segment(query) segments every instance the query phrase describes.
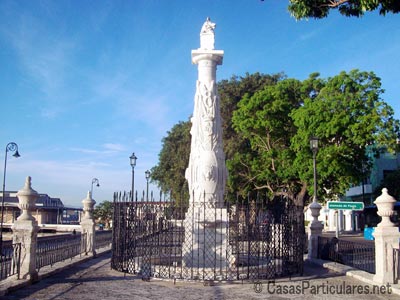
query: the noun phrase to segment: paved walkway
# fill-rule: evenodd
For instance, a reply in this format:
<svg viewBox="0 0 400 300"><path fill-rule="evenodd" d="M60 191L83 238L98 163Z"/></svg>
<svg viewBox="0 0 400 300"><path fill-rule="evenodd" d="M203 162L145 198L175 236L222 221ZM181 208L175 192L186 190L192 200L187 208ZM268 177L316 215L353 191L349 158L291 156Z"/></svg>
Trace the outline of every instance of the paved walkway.
<svg viewBox="0 0 400 300"><path fill-rule="evenodd" d="M251 283L219 284L212 286L205 286L199 283L188 283L178 282L174 285L172 281L161 281L153 280L149 282L142 281L139 277L128 275L110 269L110 254L106 254L96 258L62 271L33 285L25 287L1 297L0 300L91 300L97 299L101 300L116 299L120 300L147 299L230 299L323 299L364 299L362 300L383 299L390 300L399 299L399 295L389 294L366 294L367 290L372 293L373 286L344 275L325 269L318 265L305 262L305 275L301 277L277 280L275 284L265 281L257 285ZM343 289L345 287L346 295L339 294ZM380 287L381 292L387 287Z"/></svg>

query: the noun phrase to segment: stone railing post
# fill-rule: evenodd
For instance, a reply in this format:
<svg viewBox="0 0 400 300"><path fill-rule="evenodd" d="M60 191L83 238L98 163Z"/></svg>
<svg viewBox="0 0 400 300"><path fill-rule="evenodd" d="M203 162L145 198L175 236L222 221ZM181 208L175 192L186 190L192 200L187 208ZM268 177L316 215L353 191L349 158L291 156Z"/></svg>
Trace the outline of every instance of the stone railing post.
<svg viewBox="0 0 400 300"><path fill-rule="evenodd" d="M399 240L400 236L399 229L395 224L391 222L390 218L394 213L394 204L396 201L393 197L388 194L388 190L384 188L381 195L376 199L375 203L378 209L378 215L382 217L382 221L377 226L373 234L375 238L375 262L376 270L374 278L374 281L384 284L389 283L395 283L393 256L393 248L399 248Z"/></svg>
<svg viewBox="0 0 400 300"><path fill-rule="evenodd" d="M80 223L82 230L82 235L84 239L84 244L86 256L90 254L94 256L96 255L95 248L95 223L93 215L95 201L92 197L91 192L89 191L86 198L82 200L83 206L83 215Z"/></svg>
<svg viewBox="0 0 400 300"><path fill-rule="evenodd" d="M21 255L20 278L23 279L29 279L32 281L37 281L38 275L36 268L36 257L37 235L39 228L36 220L31 213L36 208L36 200L39 196L37 192L31 188L31 177L27 176L25 185L22 189L18 191L17 196L19 200L19 204L18 207L22 210L22 214L17 219L12 227L13 235L13 243L21 243Z"/></svg>
<svg viewBox="0 0 400 300"><path fill-rule="evenodd" d="M318 202L314 201L310 204L309 209L311 210L311 214L313 218L313 219L309 227L308 240L308 258L312 259L313 258L317 258L318 256L318 238L322 233L323 227L322 223L318 220L318 218L320 214L321 206Z"/></svg>

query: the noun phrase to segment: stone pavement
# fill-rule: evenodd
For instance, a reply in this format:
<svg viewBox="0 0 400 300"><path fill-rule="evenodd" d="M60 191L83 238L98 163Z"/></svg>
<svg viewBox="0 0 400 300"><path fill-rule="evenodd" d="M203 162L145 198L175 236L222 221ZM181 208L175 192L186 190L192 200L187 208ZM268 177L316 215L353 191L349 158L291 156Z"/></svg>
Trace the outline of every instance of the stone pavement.
<svg viewBox="0 0 400 300"><path fill-rule="evenodd" d="M138 276L128 275L110 269L110 255L109 253L69 268L42 280L35 284L21 288L1 297L0 300L88 300L97 299L101 300L116 299L120 300L147 299L244 299L248 300L253 299L358 299L368 300L377 299L399 299L399 295L387 294L387 287L381 285L377 288L358 280L324 268L319 265L306 261L304 276L276 280L275 284L264 280L260 284L248 283L236 283L230 284L222 283L208 286L198 283L177 282L174 286L173 281L166 281L152 280L148 282L142 281ZM337 294L341 292L346 294ZM381 293L386 290L385 294Z"/></svg>

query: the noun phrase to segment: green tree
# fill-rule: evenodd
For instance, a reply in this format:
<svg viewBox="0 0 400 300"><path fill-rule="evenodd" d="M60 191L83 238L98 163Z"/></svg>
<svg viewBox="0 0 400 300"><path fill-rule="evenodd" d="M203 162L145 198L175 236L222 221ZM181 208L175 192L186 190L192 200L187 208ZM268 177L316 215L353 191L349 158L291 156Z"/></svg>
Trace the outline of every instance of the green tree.
<svg viewBox="0 0 400 300"><path fill-rule="evenodd" d="M273 75L257 73L252 74L246 73L244 77L232 76L230 80L223 80L218 83L218 91L220 100L223 134L224 151L226 156L226 163L229 175L227 185L227 192L232 195L237 193L244 194L248 191L246 179L239 175L245 171L246 167L237 157L237 153L251 153L251 149L248 140L239 132L235 131L232 125L232 116L240 100L244 97L251 97L257 92L261 90L266 86L273 85L286 76L282 73L278 73Z"/></svg>
<svg viewBox="0 0 400 300"><path fill-rule="evenodd" d="M303 205L309 194L313 194L313 183L312 154L309 147L309 138L314 135L320 138L320 148L317 158L319 192L321 196L327 193L342 195L349 186L360 181L363 163L367 165L366 146L376 143L375 151L380 152L382 144L394 150L396 136L399 132L399 122L393 118L394 112L380 97L383 92L379 79L373 73L361 72L355 70L348 73L343 72L336 76L323 80L316 72L303 82L293 79L283 79L275 85L268 86L251 97L245 96L239 103L232 120L235 130L246 138L250 145L250 151L237 153L235 159L246 167L237 175L245 178L249 189L267 188L272 196L284 195L294 200L297 205Z"/></svg>
<svg viewBox="0 0 400 300"><path fill-rule="evenodd" d="M364 167L371 165L367 153L367 145L377 154L385 149L392 151L396 150L396 139L399 134L399 121L394 119L394 110L380 97L383 93L380 80L373 72L361 72L356 69L347 73L342 71L339 75L323 80L314 76L304 82L317 87L305 100L303 105L291 113L291 117L294 121L297 131L291 141L291 147L297 154L292 166L297 170L299 179L304 183L312 182L311 155L309 147L309 138L314 135L320 138L320 148L317 155L319 193L326 194L343 195L350 185L361 182ZM313 187L308 184L309 192L313 192Z"/></svg>
<svg viewBox="0 0 400 300"><path fill-rule="evenodd" d="M113 206L112 202L105 200L95 206L94 213L94 217L97 222L104 224L106 228L110 228L110 223L113 217Z"/></svg>
<svg viewBox="0 0 400 300"><path fill-rule="evenodd" d="M189 120L185 122L181 121L172 128L162 140L162 148L159 154L159 164L151 169L151 181L157 183L162 192L170 194L171 199L180 203L182 201L188 201L189 197L187 183L185 177L185 172L189 162L190 150L190 132L191 124Z"/></svg>
<svg viewBox="0 0 400 300"><path fill-rule="evenodd" d="M283 79L275 84L266 86L252 96L245 95L238 105L238 109L234 112L232 120L234 129L246 138L250 146L250 150L236 153L232 160L245 167L235 176L241 176L244 180L243 192L254 190L267 189L271 197L283 194L294 200L300 193L296 170L291 167L295 157L295 153L291 148L291 139L297 131L289 114L302 105L307 94L303 87L302 82L294 79Z"/></svg>
<svg viewBox="0 0 400 300"><path fill-rule="evenodd" d="M385 15L388 13L400 13L400 1L396 0L289 0L288 10L296 19L311 18L323 18L327 17L330 11L336 9L343 15L351 17L352 16L360 17L367 11L379 10L380 15Z"/></svg>

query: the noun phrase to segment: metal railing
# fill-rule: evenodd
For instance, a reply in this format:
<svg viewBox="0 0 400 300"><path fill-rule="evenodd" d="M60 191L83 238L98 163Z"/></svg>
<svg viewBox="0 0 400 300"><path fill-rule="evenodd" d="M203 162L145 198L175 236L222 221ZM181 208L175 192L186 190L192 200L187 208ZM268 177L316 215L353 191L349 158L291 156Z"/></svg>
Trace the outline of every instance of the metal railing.
<svg viewBox="0 0 400 300"><path fill-rule="evenodd" d="M15 243L17 244L8 245L4 246L3 244L2 252L0 256L0 280L2 280L13 275L17 275L18 280L19 278L20 272L21 250L21 243Z"/></svg>
<svg viewBox="0 0 400 300"><path fill-rule="evenodd" d="M67 236L57 237L53 238L55 239L38 241L37 245L36 256L36 266L37 270L45 266L52 265L58 262L70 259L85 252L86 246L86 234L78 234Z"/></svg>
<svg viewBox="0 0 400 300"><path fill-rule="evenodd" d="M394 281L395 283L399 283L400 279L400 249L393 249L393 267Z"/></svg>
<svg viewBox="0 0 400 300"><path fill-rule="evenodd" d="M96 231L95 234L95 249L97 250L102 248L111 246L112 240L112 231L110 230L106 231Z"/></svg>
<svg viewBox="0 0 400 300"><path fill-rule="evenodd" d="M130 201L129 194L116 194L114 199L113 240L111 267L116 270L133 274L141 274L142 278L156 277L189 280L213 280L218 281L266 279L301 274L303 270L303 256L304 228L302 208L295 206L285 198L269 199L260 194L252 199L234 199L227 201L221 207L205 201L205 197L189 205L166 201L142 201Z"/></svg>
<svg viewBox="0 0 400 300"><path fill-rule="evenodd" d="M374 244L365 243L361 242L357 242L338 239L334 237L318 237L318 258L329 260L347 265L371 273L375 273L375 248Z"/></svg>

